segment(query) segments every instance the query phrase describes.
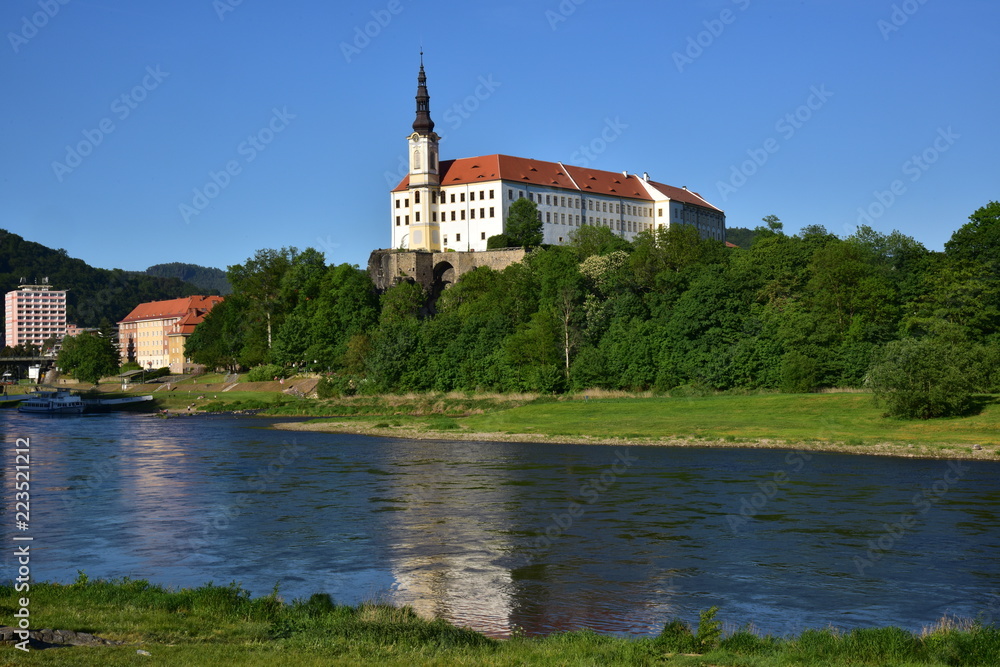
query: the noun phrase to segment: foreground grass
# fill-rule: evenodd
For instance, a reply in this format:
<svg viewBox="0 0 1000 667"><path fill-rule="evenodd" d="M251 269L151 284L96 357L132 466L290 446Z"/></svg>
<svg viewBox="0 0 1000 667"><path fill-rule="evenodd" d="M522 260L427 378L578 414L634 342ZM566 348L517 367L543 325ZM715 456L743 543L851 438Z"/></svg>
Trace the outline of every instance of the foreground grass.
<svg viewBox="0 0 1000 667"><path fill-rule="evenodd" d="M421 619L412 610L384 605L337 606L325 594L287 604L274 595L253 599L236 585L170 591L141 580L89 581L82 577L72 585L33 584L31 590L32 626L87 632L127 644L113 647L72 647L24 653L12 647L0 650L0 664L95 665L164 664L175 665L384 665L696 665L780 667L794 665L955 665L1000 665L1000 629L972 624L945 623L918 636L897 628L864 629L841 633L833 630L807 631L794 638L763 637L743 631L722 639L711 610L704 614L696 632L679 621L668 623L659 637L628 639L584 631L501 641L441 621ZM0 587L0 604L5 617L12 618L17 597L11 586ZM139 649L150 652L150 657L136 656Z"/></svg>

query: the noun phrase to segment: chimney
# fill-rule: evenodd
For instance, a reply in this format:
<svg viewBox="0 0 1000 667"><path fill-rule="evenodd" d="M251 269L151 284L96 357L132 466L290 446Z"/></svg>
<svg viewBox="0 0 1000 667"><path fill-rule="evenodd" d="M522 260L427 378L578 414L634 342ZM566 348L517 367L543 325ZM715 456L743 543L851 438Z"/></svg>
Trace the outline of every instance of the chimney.
<svg viewBox="0 0 1000 667"><path fill-rule="evenodd" d="M650 178L648 172L644 172L643 175L643 177L644 181L649 182L650 180Z"/></svg>

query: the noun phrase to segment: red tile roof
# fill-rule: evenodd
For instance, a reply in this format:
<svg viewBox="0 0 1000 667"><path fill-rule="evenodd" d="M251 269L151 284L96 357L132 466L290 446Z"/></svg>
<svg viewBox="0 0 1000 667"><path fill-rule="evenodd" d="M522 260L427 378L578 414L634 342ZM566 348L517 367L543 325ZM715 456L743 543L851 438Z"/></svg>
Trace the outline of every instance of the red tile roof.
<svg viewBox="0 0 1000 667"><path fill-rule="evenodd" d="M667 198L689 204L720 211L696 193L688 190L650 181L646 182L635 174L626 174L565 165L558 163L495 154L486 156L459 159L440 162L440 185L445 186L502 180L510 182L564 189L584 193L653 201L659 197L654 198L644 186L650 186ZM410 185L408 174L392 192L406 191Z"/></svg>
<svg viewBox="0 0 1000 667"><path fill-rule="evenodd" d="M150 302L139 305L124 319L118 324L149 320L175 318L182 318L193 312L201 311L205 314L224 299L220 296L191 296L167 301Z"/></svg>

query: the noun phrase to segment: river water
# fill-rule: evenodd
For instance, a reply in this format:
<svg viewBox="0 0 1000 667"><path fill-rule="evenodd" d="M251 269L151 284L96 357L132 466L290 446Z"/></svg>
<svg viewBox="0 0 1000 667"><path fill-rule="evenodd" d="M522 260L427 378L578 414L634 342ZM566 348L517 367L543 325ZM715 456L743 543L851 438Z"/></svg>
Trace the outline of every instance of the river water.
<svg viewBox="0 0 1000 667"><path fill-rule="evenodd" d="M258 596L277 586L286 601L326 591L338 602L389 601L500 637L516 626L534 634L581 628L624 634L653 634L673 616L696 622L698 611L717 604L724 625L786 635L807 628L898 625L916 631L948 614L1000 621L1000 462L955 462L754 449L671 448L405 440L267 430L267 420L226 416L168 419L126 414L47 418L1 410L5 448L1 540L9 546L14 535L14 439L30 437L32 577L70 583L82 570L91 578L128 576L177 587L238 582ZM16 576L13 549L5 549L3 581Z"/></svg>

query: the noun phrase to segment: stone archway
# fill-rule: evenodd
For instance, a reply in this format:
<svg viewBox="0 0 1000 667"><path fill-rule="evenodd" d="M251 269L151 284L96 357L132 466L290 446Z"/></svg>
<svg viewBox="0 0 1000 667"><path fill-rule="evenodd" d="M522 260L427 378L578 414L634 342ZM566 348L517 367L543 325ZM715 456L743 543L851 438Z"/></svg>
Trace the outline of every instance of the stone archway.
<svg viewBox="0 0 1000 667"><path fill-rule="evenodd" d="M429 308L431 312L435 311L436 302L445 289L451 286L457 279L457 273L455 268L450 261L440 261L434 266L433 273L433 279L429 295Z"/></svg>

